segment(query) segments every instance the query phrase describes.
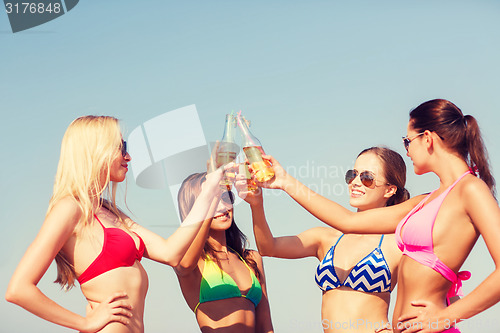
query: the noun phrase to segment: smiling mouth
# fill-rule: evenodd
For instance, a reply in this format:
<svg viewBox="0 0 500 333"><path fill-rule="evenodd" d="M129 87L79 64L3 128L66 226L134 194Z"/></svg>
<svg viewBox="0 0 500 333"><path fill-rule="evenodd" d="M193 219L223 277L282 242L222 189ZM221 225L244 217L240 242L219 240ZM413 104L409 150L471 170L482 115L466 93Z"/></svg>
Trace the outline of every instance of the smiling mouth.
<svg viewBox="0 0 500 333"><path fill-rule="evenodd" d="M351 193L351 197L359 197L365 194L365 193L362 192L357 190L352 190Z"/></svg>
<svg viewBox="0 0 500 333"><path fill-rule="evenodd" d="M229 211L225 211L225 212L218 214L214 216L214 219L229 219Z"/></svg>

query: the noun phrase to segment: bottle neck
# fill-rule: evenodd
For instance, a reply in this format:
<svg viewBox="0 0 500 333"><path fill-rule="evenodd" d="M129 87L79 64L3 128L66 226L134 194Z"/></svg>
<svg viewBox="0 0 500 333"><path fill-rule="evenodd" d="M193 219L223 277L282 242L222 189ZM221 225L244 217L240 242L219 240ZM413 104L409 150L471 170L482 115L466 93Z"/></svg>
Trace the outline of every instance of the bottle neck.
<svg viewBox="0 0 500 333"><path fill-rule="evenodd" d="M234 119L232 115L226 115L226 119L224 132L222 137L221 142L225 142L234 143L234 129L235 125L234 123Z"/></svg>
<svg viewBox="0 0 500 333"><path fill-rule="evenodd" d="M246 122L244 118L239 115L238 115L237 119L238 125L241 131L243 138L243 147L249 147L256 146L260 147L261 145L260 141L251 133Z"/></svg>

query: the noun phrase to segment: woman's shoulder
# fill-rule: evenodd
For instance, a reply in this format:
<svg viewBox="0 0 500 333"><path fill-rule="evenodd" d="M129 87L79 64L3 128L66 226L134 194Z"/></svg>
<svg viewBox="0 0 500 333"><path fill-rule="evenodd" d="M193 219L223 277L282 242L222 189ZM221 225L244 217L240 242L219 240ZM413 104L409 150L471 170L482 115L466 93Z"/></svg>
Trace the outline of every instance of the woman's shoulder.
<svg viewBox="0 0 500 333"><path fill-rule="evenodd" d="M78 221L82 214L81 206L78 203L73 197L67 196L58 200L52 207L48 215L57 214L55 215L61 216L74 221L78 222Z"/></svg>
<svg viewBox="0 0 500 333"><path fill-rule="evenodd" d="M460 190L461 200L464 204L466 210L471 209L477 209L480 207L488 207L497 206L496 199L488 186L484 181L477 177L471 175L466 177L456 185Z"/></svg>
<svg viewBox="0 0 500 333"><path fill-rule="evenodd" d="M457 185L462 188L462 190L466 194L472 195L477 194L478 191L483 191L487 193L491 193L488 186L487 185L483 180L478 177L472 174L464 177Z"/></svg>
<svg viewBox="0 0 500 333"><path fill-rule="evenodd" d="M61 234L68 235L72 233L79 232L77 228L83 215L82 210L78 202L73 198L68 196L58 200L51 205L50 209L45 218L43 225L45 230L50 234L54 235Z"/></svg>
<svg viewBox="0 0 500 333"><path fill-rule="evenodd" d="M318 240L318 241L323 242L331 243L332 239L336 239L344 234L340 231L332 227L313 227L315 228L311 228L304 232L310 235Z"/></svg>

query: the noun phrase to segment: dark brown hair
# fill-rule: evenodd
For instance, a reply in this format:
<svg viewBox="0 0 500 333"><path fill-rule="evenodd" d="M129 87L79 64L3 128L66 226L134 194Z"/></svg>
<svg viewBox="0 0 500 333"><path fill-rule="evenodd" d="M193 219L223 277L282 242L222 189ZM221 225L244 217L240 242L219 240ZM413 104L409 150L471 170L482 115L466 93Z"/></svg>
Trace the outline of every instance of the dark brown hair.
<svg viewBox="0 0 500 333"><path fill-rule="evenodd" d="M490 171L488 155L481 134L477 121L473 116L469 115L464 116L461 110L454 104L448 100L440 99L434 99L421 104L410 112L410 124L412 128L418 132L423 132L427 130L434 132L442 139L446 147L452 151L457 153L468 165L475 172L476 168L479 176L487 185L492 193L495 194L495 181Z"/></svg>
<svg viewBox="0 0 500 333"><path fill-rule="evenodd" d="M178 205L181 221L183 221L189 213L193 206L196 199L201 191L202 184L205 180L206 173L196 173L187 177L183 182L178 193ZM233 214L233 219L230 227L225 232L227 246L236 252L252 269L259 280L261 276L256 263L251 257L251 251L246 248L247 238L236 225ZM216 255L216 251L207 240L202 253L202 257L210 256L215 259L220 268L220 262Z"/></svg>
<svg viewBox="0 0 500 333"><path fill-rule="evenodd" d="M373 153L379 158L383 165L384 173L384 177L388 183L397 187L396 193L387 200L386 206L391 206L405 201L410 198L410 192L405 188L406 178L406 166L403 159L400 154L389 148L377 146L365 149L358 155L358 157L366 153Z"/></svg>

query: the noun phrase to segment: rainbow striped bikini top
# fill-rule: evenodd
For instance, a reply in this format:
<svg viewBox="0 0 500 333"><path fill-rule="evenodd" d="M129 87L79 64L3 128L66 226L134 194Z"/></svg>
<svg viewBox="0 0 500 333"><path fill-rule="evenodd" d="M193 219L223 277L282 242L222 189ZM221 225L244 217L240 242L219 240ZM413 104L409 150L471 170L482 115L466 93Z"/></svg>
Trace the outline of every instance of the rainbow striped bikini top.
<svg viewBox="0 0 500 333"><path fill-rule="evenodd" d="M318 286L321 290L326 291L338 288L344 286L351 288L354 290L368 292L390 292L391 288L391 273L388 265L380 248L385 235L382 235L378 246L354 266L343 283L340 282L335 270L333 260L334 258L335 248L340 240L344 235L341 235L333 246L329 250L321 262L317 267L315 276L315 280Z"/></svg>
<svg viewBox="0 0 500 333"><path fill-rule="evenodd" d="M206 302L237 297L243 297L249 300L257 307L262 297L262 286L252 270L238 253L228 247L232 252L236 253L246 266L248 268L252 281L251 287L245 295L242 294L238 286L229 274L220 269L220 267L208 256L205 257L205 264L203 269L201 282L200 286L199 301L194 310L195 313L199 306L199 305Z"/></svg>

